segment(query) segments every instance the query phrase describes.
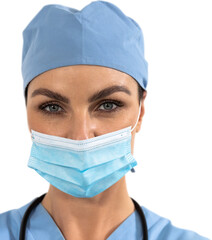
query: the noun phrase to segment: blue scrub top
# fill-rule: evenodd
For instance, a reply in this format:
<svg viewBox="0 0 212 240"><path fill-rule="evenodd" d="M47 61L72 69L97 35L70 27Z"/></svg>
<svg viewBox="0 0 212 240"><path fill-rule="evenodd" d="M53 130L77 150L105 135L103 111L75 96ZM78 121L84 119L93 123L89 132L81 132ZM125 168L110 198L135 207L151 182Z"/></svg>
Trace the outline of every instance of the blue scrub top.
<svg viewBox="0 0 212 240"><path fill-rule="evenodd" d="M163 218L143 207L142 208L146 218L148 228L149 240L209 240L209 239L202 237L194 232L174 227L168 219ZM26 240L63 240L65 239L57 226L52 218L42 204L40 203L32 212L28 221L26 231ZM26 210L30 203L29 203L19 209L12 210L4 213L0 214L0 240L18 240L21 221L24 214ZM139 240L143 239L140 217L137 211L134 211L106 240Z"/></svg>

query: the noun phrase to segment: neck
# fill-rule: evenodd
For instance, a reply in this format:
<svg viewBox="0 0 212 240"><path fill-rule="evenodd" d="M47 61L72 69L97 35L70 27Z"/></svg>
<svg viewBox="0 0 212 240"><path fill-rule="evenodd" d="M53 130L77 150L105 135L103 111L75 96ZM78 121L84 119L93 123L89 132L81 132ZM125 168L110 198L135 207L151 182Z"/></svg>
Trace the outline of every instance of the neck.
<svg viewBox="0 0 212 240"><path fill-rule="evenodd" d="M89 239L96 240L96 239L100 240L107 239L111 234L134 210L134 206L132 201L129 196L127 191L125 177L124 177L115 184L103 192L91 198L77 198L60 191L51 185L48 192L42 202L42 204L53 218L66 240L72 239L73 240Z"/></svg>

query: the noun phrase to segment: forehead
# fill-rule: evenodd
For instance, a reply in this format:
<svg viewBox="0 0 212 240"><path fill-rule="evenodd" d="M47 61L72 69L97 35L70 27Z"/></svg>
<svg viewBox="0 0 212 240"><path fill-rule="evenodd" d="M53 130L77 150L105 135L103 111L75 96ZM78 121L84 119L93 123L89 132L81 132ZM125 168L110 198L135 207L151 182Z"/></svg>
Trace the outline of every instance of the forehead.
<svg viewBox="0 0 212 240"><path fill-rule="evenodd" d="M43 87L50 88L56 90L78 91L80 90L88 94L90 90L97 90L102 89L109 86L114 85L126 86L133 91L137 89L137 84L135 80L129 75L125 73L118 70L102 66L90 65L75 65L73 66L62 67L50 70L41 74L32 80L29 86L29 91L33 91L36 88Z"/></svg>

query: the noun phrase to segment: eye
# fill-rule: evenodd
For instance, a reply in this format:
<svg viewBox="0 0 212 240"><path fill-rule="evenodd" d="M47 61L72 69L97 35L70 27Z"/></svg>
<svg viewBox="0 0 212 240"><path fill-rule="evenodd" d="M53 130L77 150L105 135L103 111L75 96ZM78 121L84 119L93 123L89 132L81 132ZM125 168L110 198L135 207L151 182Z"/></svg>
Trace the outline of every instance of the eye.
<svg viewBox="0 0 212 240"><path fill-rule="evenodd" d="M111 101L106 100L102 103L101 104L99 108L97 108L101 111L103 111L110 112L118 110L119 108L123 106L123 104L119 101L113 101L115 100Z"/></svg>
<svg viewBox="0 0 212 240"><path fill-rule="evenodd" d="M63 108L58 105L59 104L51 103L46 103L44 104L43 104L38 108L41 109L44 113L49 114L61 114L59 113L64 112Z"/></svg>
<svg viewBox="0 0 212 240"><path fill-rule="evenodd" d="M49 105L44 108L46 111L53 112L57 112L62 109L61 108L61 107L55 104L51 104L53 105Z"/></svg>

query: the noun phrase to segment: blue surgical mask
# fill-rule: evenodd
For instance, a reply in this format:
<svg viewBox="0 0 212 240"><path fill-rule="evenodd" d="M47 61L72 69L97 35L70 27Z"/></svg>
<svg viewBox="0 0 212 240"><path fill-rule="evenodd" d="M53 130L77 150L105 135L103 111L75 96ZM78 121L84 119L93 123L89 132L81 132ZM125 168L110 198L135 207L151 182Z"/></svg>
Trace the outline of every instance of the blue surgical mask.
<svg viewBox="0 0 212 240"><path fill-rule="evenodd" d="M44 134L31 130L33 144L32 145L30 157L28 162L28 166L33 169L51 184L60 190L75 197L82 198L90 198L104 191L121 179L129 170L133 171L137 163L131 153L131 133L136 126L139 118L141 105L140 103L138 118L133 128L127 127L120 130L108 133L92 138L84 140L74 140L61 137Z"/></svg>

